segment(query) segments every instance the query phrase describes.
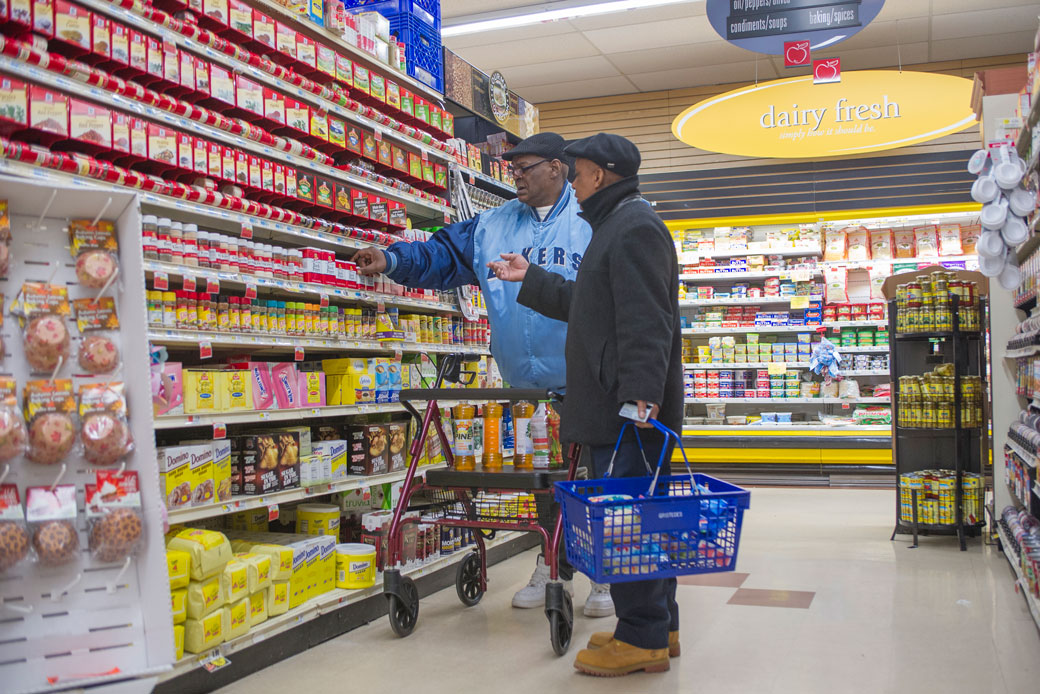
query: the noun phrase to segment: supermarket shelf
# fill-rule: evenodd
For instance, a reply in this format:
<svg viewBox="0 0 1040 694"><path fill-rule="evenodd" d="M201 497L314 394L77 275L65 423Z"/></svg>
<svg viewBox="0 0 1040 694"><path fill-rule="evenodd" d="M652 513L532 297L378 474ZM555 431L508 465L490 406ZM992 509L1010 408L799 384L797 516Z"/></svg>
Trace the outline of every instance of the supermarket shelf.
<svg viewBox="0 0 1040 694"><path fill-rule="evenodd" d="M380 304L405 308L422 309L455 314L460 314L459 309L455 306L438 301L411 298L360 290L346 289L319 284L267 278L233 272L191 267L156 261L147 260L143 261L145 273L164 272L171 276L190 277L203 280L215 280L223 286L228 285L243 289L251 284L259 288L268 288L296 294L308 294L319 299L323 295L333 298L362 302L375 305Z"/></svg>
<svg viewBox="0 0 1040 694"><path fill-rule="evenodd" d="M700 258L728 258L752 255L770 255L782 257L815 256L822 256L822 250L818 245L804 248L797 248L785 247L781 249L772 249L760 247L729 251L685 251L678 254L680 264L687 264L698 262Z"/></svg>
<svg viewBox="0 0 1040 694"><path fill-rule="evenodd" d="M934 265L938 265L944 262L953 262L974 261L978 261L978 254L972 255L942 256L935 258L906 258L884 259L857 261L846 260L834 261L824 261L819 264L825 267L865 268L877 265L888 265L918 263L916 264L928 263Z"/></svg>
<svg viewBox="0 0 1040 694"><path fill-rule="evenodd" d="M213 141L235 146L239 149L321 174L334 180L343 182L405 202L411 213L421 212L428 215L431 211L441 216L452 211L450 207L434 203L381 184L282 150L244 138L205 124L84 83L62 75L4 56L0 56L0 70L64 92L88 97L108 106L209 138ZM259 80L266 76L268 81L282 89L283 83L256 68L228 59L227 62L239 72L247 72ZM309 93L290 85L284 85L285 91L291 91L303 100ZM123 12L104 0L83 0L86 5L101 5ZM350 112L326 102L328 111L343 115ZM151 27L157 26L138 17L141 22ZM181 35L164 29L162 33L177 36ZM206 52L219 56L216 51L207 48ZM323 101L310 95L314 101Z"/></svg>
<svg viewBox="0 0 1040 694"><path fill-rule="evenodd" d="M1017 249L1016 254L1019 264L1024 263L1040 246L1040 233L1032 233L1028 239L1021 245Z"/></svg>
<svg viewBox="0 0 1040 694"><path fill-rule="evenodd" d="M766 369L772 365L781 364L787 369L805 369L809 368L809 362L789 362L775 361L773 362L715 363L684 363L684 368L688 370L701 370L720 369L724 370L745 369Z"/></svg>
<svg viewBox="0 0 1040 694"><path fill-rule="evenodd" d="M777 404L890 404L890 398L863 397L854 399L832 398L805 398L801 397L795 398L695 398L686 397L685 402L695 404L764 404L768 403Z"/></svg>
<svg viewBox="0 0 1040 694"><path fill-rule="evenodd" d="M895 339L901 341L910 341L930 339L951 339L955 337L954 331L935 331L933 332L898 333L894 335ZM968 339L981 339L983 333L966 331L959 334Z"/></svg>
<svg viewBox="0 0 1040 694"><path fill-rule="evenodd" d="M299 625L346 606L383 593L382 574L377 574L376 583L373 587L357 590L335 589L312 599L282 615L269 619L240 637L226 642L214 649L202 654L191 654L174 663L172 669L162 676L162 681L166 681L202 667L203 662L216 655L228 656L255 644L283 633ZM458 563L471 554L468 548L435 559L418 567L402 571L402 575L417 579ZM490 549L503 545L517 538L521 533L511 531L498 534L494 540L485 540L485 546Z"/></svg>
<svg viewBox="0 0 1040 694"><path fill-rule="evenodd" d="M380 245L317 230L292 225L263 218L156 194L139 189L108 184L91 178L45 169L9 159L0 158L0 172L24 178L30 178L57 186L71 186L105 191L130 192L138 195L145 212L175 213L177 221L194 222L204 225L209 229L240 236L242 224L250 224L254 231L254 239L261 240L272 239L287 240L332 250L344 249L353 250Z"/></svg>
<svg viewBox="0 0 1040 694"><path fill-rule="evenodd" d="M841 376L850 377L861 377L890 376L890 370L847 370L842 372Z"/></svg>
<svg viewBox="0 0 1040 694"><path fill-rule="evenodd" d="M793 298L799 298L788 296L768 296L770 297L750 298L722 298L700 299L688 299L679 301L680 308L695 307L738 306L757 306L766 305L789 304ZM822 296L811 296L807 298L811 301L818 301L822 300Z"/></svg>
<svg viewBox="0 0 1040 694"><path fill-rule="evenodd" d="M324 339L315 339L292 337L273 338L268 336L221 332L206 332L191 330L167 329L154 328L148 331L148 339L153 343L169 345L178 345L182 344L197 345L201 342L209 342L213 348L228 347L252 347L265 349L286 350L301 347L307 350L315 350L337 352L357 351L366 352L375 351L389 353L401 352L414 353L459 353L477 355L486 355L490 352L485 348L471 346L416 343L391 343L385 344L374 340Z"/></svg>
<svg viewBox="0 0 1040 694"><path fill-rule="evenodd" d="M172 510L168 512L170 523L186 523L236 512L285 504L323 495L372 487L388 483L395 483L405 479L408 470L402 470L380 475L350 477L332 482L323 483L310 487L286 490L260 496L236 496L225 502ZM419 467L416 474L424 477L427 470L438 469L447 467L446 462L439 464Z"/></svg>
<svg viewBox="0 0 1040 694"><path fill-rule="evenodd" d="M777 431L794 431L808 434L830 432L848 432L853 433L860 432L891 433L891 427L887 425L840 425L831 426L821 423L761 423L741 425L684 425L683 436L690 436L695 435L695 431L758 431L762 430Z"/></svg>
<svg viewBox="0 0 1040 694"><path fill-rule="evenodd" d="M516 188L507 184L479 171L457 164L453 164L460 169L465 179L472 185L477 185L479 182L493 189L493 192L506 194L516 196Z"/></svg>
<svg viewBox="0 0 1040 694"><path fill-rule="evenodd" d="M1028 467L1035 469L1037 465L1036 455L1030 453L1021 446L1009 438L1005 441L1005 445L1008 447L1018 455Z"/></svg>
<svg viewBox="0 0 1040 694"><path fill-rule="evenodd" d="M682 335L719 335L752 333L757 334L804 333L810 333L829 328L861 328L865 327L884 328L888 326L888 321L833 321L815 325L787 326L768 326L768 325L739 327L707 326L682 329ZM839 350L844 349L848 351L864 351L869 348L843 348L839 346ZM871 347L871 351L877 349L882 352L888 352L888 346L880 349Z"/></svg>
<svg viewBox="0 0 1040 694"><path fill-rule="evenodd" d="M889 346L849 346L837 345L838 352L857 353L882 353L887 354L890 350Z"/></svg>
<svg viewBox="0 0 1040 694"><path fill-rule="evenodd" d="M228 425L250 423L261 423L281 421L292 421L320 417L339 417L368 414L405 412L404 407L399 403L375 403L356 405L313 408L254 410L239 412L229 412L200 415L162 415L154 418L154 427L161 430L177 429L218 424Z"/></svg>
<svg viewBox="0 0 1040 694"><path fill-rule="evenodd" d="M1033 345L1016 349L1005 349L1004 358L1014 358L1014 359L1032 356L1040 353L1040 345Z"/></svg>
<svg viewBox="0 0 1040 694"><path fill-rule="evenodd" d="M878 328L887 328L889 324L888 320L864 320L860 321L832 321L823 323L823 327L836 329L847 328L865 328L869 327Z"/></svg>
<svg viewBox="0 0 1040 694"><path fill-rule="evenodd" d="M1040 629L1040 600L1028 592L1027 582L1023 574L1019 558L1014 555L1014 544L1011 540L1002 526L998 522L996 526L1001 540L1003 551L1017 578L1019 592L1024 596L1029 611L1035 623Z"/></svg>
<svg viewBox="0 0 1040 694"><path fill-rule="evenodd" d="M714 282L734 280L771 279L769 278L791 279L797 270L784 269L784 270L747 272L722 272L688 273L680 274L678 278L682 281ZM809 269L808 272L811 277L822 277L822 271Z"/></svg>

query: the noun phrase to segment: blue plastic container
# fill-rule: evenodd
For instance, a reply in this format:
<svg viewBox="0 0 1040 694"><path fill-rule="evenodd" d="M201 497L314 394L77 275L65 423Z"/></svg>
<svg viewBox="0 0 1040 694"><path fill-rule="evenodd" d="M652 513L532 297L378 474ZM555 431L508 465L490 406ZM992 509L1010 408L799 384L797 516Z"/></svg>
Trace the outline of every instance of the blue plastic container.
<svg viewBox="0 0 1040 694"><path fill-rule="evenodd" d="M439 31L432 28L412 15L402 14L390 19L391 34L406 45L407 67L408 75L439 92L444 92L444 71L443 52Z"/></svg>
<svg viewBox="0 0 1040 694"><path fill-rule="evenodd" d="M411 15L427 24L439 33L441 26L441 9L439 0L344 0L345 7L349 10L368 11L375 11L392 20L398 15Z"/></svg>

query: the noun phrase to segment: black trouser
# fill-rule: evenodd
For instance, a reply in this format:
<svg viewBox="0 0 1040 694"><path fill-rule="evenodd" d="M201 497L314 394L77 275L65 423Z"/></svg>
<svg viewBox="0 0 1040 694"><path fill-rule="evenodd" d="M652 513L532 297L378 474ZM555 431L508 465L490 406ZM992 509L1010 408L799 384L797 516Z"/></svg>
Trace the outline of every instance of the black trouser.
<svg viewBox="0 0 1040 694"><path fill-rule="evenodd" d="M668 647L668 633L679 629L679 612L675 597L677 584L674 578L665 579L611 583L611 593L618 621L614 635L617 640L643 649L662 649ZM647 475L645 463L631 428L628 429L615 458L611 477L642 477ZM666 442L665 437L657 430L639 429L639 435L651 467L656 466L663 446ZM614 446L585 446L590 454L593 472L591 476L598 479L605 477L614 450ZM669 474L672 440L667 440L668 448L661 475Z"/></svg>

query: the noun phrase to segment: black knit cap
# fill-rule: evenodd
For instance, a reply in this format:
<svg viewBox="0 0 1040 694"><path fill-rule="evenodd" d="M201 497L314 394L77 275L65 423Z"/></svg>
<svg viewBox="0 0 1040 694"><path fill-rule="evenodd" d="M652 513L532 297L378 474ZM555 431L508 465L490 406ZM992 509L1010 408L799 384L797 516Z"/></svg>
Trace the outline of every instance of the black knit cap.
<svg viewBox="0 0 1040 694"><path fill-rule="evenodd" d="M636 145L629 140L619 135L607 133L598 134L579 140L566 147L566 154L578 158L588 159L602 168L626 178L637 174L641 163L641 155Z"/></svg>
<svg viewBox="0 0 1040 694"><path fill-rule="evenodd" d="M564 152L566 142L560 135L550 132L542 132L529 137L523 140L513 148L503 154L502 158L509 161L516 157L523 155L534 155L543 157L550 161L556 159L567 162Z"/></svg>

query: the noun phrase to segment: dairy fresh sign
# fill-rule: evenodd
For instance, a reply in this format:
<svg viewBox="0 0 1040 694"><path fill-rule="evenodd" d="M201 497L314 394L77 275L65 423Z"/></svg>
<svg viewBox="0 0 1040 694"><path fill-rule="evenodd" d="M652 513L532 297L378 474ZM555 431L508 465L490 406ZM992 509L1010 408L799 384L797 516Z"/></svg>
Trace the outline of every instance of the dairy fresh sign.
<svg viewBox="0 0 1040 694"><path fill-rule="evenodd" d="M970 128L977 122L970 105L972 82L964 78L928 73L885 71L844 72L841 84L814 85L812 76L783 79L735 90L700 102L680 114L672 124L673 134L686 144L704 150L751 157L808 158L851 155L886 150L921 143Z"/></svg>

